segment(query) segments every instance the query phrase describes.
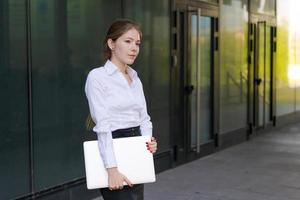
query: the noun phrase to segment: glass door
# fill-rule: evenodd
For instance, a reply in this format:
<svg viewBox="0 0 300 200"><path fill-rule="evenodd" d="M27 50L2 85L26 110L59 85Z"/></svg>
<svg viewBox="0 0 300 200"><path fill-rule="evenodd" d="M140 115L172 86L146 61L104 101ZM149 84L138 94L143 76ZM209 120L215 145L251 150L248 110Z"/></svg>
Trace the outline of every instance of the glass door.
<svg viewBox="0 0 300 200"><path fill-rule="evenodd" d="M255 35L256 44L255 53L254 76L254 124L256 128L264 128L266 124L272 121L272 87L273 81L272 75L273 67L272 57L273 59L272 52L272 35L271 33L272 27L266 25L266 22L258 22L256 26L257 31Z"/></svg>
<svg viewBox="0 0 300 200"><path fill-rule="evenodd" d="M264 103L265 105L265 79L266 57L266 27L265 22L259 22L258 25L257 41L258 41L257 49L257 53L256 80L256 85L257 95L256 99L257 105L257 125L261 127L262 126L264 126L264 118L265 108Z"/></svg>
<svg viewBox="0 0 300 200"><path fill-rule="evenodd" d="M171 103L173 144L173 149L174 165L179 164L213 152L218 143L218 89L217 85L218 77L218 7L213 8L191 7L187 5L177 4L172 16L172 56L171 79Z"/></svg>
<svg viewBox="0 0 300 200"><path fill-rule="evenodd" d="M212 17L201 15L201 10L200 9L189 13L188 34L188 54L187 59L188 61L187 80L190 91L188 99L188 119L189 117L188 125L190 134L190 149L194 151L200 152L200 145L204 144L212 140L212 85L211 81L212 69L212 26Z"/></svg>

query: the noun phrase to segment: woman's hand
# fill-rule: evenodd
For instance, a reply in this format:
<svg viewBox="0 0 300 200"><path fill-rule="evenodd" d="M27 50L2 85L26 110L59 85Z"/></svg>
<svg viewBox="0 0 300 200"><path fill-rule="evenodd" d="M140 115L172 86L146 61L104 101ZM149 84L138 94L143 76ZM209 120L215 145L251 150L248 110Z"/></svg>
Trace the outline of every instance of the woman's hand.
<svg viewBox="0 0 300 200"><path fill-rule="evenodd" d="M147 148L151 153L155 153L157 150L157 143L155 138L153 137L151 137L151 142L146 142L147 146Z"/></svg>
<svg viewBox="0 0 300 200"><path fill-rule="evenodd" d="M113 167L115 168L109 168L107 169L108 175L108 186L110 190L114 190L123 189L123 184L125 181L128 185L128 186L132 187L133 185L127 177L122 174L118 171L117 167Z"/></svg>

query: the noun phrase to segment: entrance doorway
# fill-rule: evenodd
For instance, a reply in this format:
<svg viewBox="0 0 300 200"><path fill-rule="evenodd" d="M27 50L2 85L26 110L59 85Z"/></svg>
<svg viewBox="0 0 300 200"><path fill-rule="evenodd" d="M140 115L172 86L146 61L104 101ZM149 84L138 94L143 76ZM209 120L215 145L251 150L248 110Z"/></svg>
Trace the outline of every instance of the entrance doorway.
<svg viewBox="0 0 300 200"><path fill-rule="evenodd" d="M212 25L213 21L212 17L201 15L201 9L189 12L188 17L188 42L187 46L188 48L186 78L186 84L185 88L187 101L187 108L186 112L188 121L187 124L189 131L190 138L189 141L190 150L200 152L200 145L207 143L212 140L212 76L212 43Z"/></svg>
<svg viewBox="0 0 300 200"><path fill-rule="evenodd" d="M250 121L253 123L252 125L254 129L262 129L266 127L275 123L274 94L274 87L275 83L274 74L275 59L276 47L276 27L274 26L268 25L266 21L258 21L250 24L249 48L250 54L250 65L249 72L253 77L248 79L252 81L252 85L250 82L250 87L253 87L253 92L250 96L250 104L252 104L252 111L250 110L252 114Z"/></svg>
<svg viewBox="0 0 300 200"><path fill-rule="evenodd" d="M215 82L214 75L217 62L216 61L218 46L218 21L217 10L210 9L199 7L179 7L174 13L173 44L172 53L173 59L171 75L172 80L171 97L180 99L177 104L173 104L176 108L180 110L181 118L176 120L181 124L181 130L174 130L174 157L175 163L179 163L194 159L198 157L213 152L216 141L215 130L216 123L215 118L215 106L214 102L215 96ZM178 89L183 92L176 92Z"/></svg>

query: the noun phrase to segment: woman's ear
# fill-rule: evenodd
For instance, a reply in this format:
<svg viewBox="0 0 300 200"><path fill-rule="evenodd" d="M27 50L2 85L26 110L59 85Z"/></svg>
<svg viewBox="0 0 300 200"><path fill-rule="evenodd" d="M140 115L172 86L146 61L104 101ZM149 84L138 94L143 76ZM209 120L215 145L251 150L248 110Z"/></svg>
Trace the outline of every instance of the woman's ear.
<svg viewBox="0 0 300 200"><path fill-rule="evenodd" d="M107 41L107 43L108 47L112 50L114 50L115 46L115 43L114 42L110 37Z"/></svg>

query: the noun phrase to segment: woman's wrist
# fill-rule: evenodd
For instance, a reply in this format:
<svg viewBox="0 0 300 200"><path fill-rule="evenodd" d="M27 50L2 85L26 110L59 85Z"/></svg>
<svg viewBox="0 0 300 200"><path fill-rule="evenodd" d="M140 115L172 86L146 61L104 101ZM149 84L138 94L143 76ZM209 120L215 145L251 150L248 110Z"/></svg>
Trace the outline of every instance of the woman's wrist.
<svg viewBox="0 0 300 200"><path fill-rule="evenodd" d="M108 174L112 174L118 172L118 168L117 167L113 167L111 168L107 168L107 170Z"/></svg>

